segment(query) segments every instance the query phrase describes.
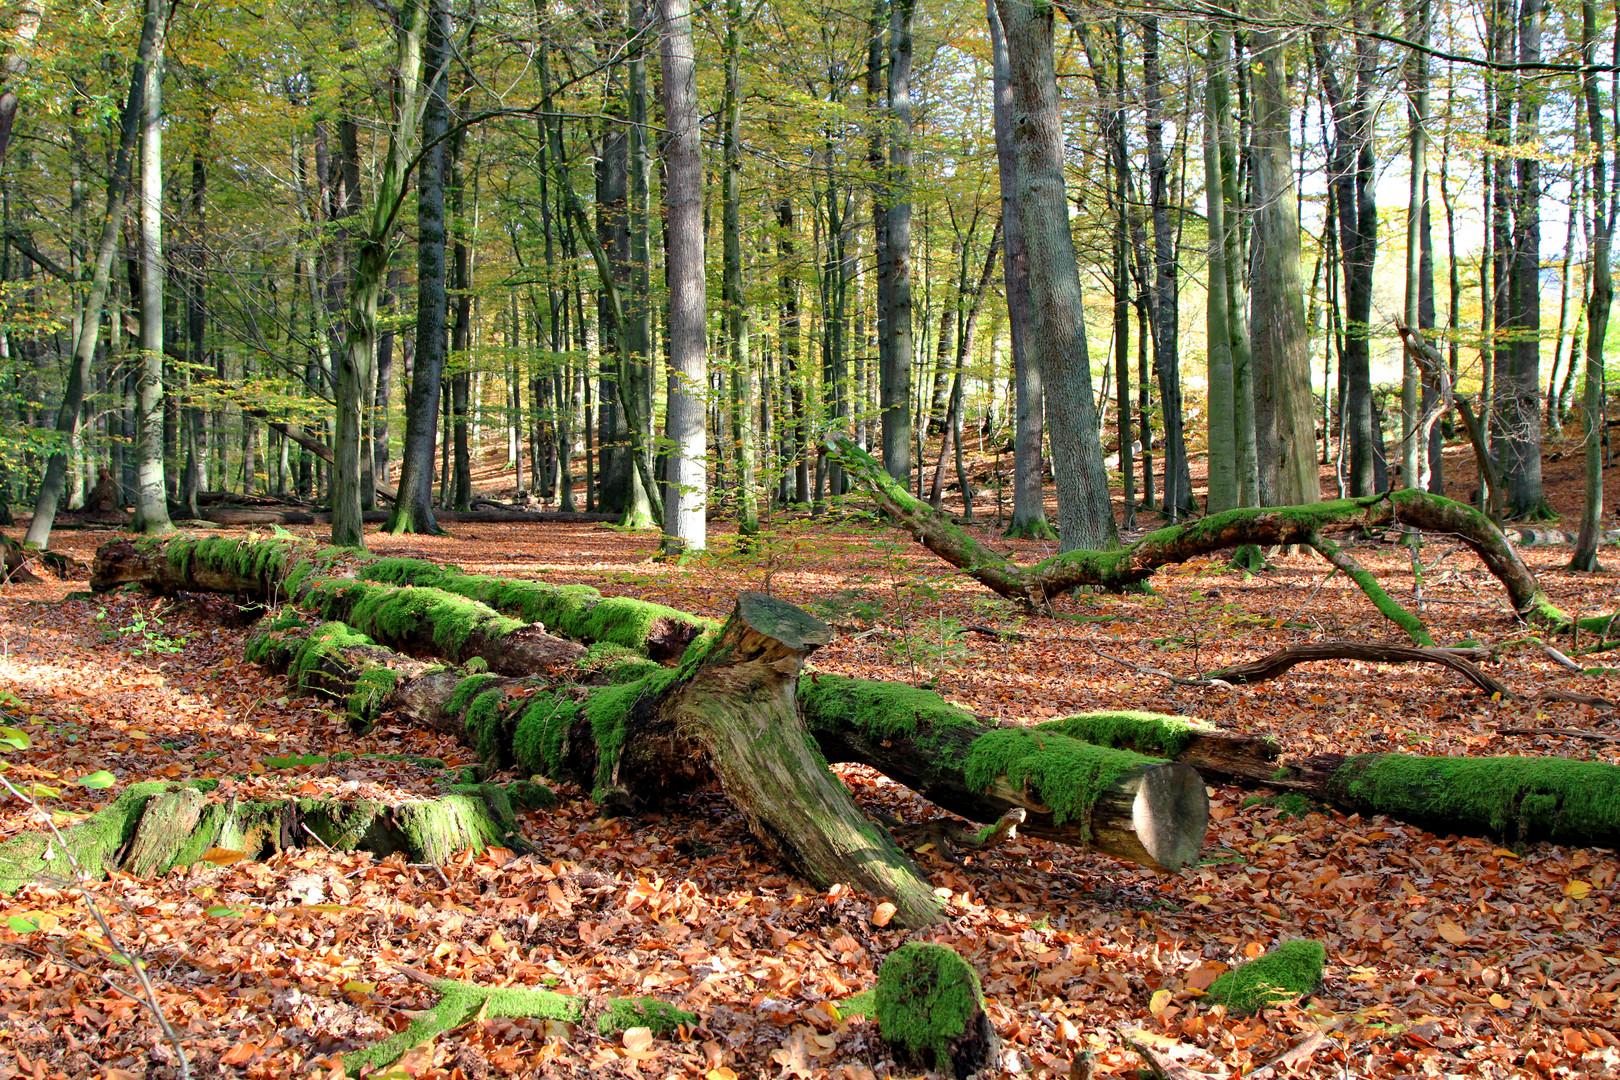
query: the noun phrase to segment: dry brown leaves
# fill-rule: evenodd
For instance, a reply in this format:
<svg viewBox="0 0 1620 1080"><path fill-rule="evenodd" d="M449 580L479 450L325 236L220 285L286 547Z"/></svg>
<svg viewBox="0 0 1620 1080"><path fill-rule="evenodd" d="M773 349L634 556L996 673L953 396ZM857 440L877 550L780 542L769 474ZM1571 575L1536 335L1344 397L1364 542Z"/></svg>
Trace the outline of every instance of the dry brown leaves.
<svg viewBox="0 0 1620 1080"><path fill-rule="evenodd" d="M1614 853L1543 846L1521 851L1328 812L1288 821L1216 789L1205 864L1170 878L1041 841L1021 840L960 867L930 864L951 920L925 936L959 948L980 970L1009 1071L1059 1079L1090 1051L1098 1075L1127 1075L1144 1064L1126 1037L1192 1076L1241 1076L1276 1061L1270 1076L1596 1076L1620 1073L1620 917ZM686 1040L611 1037L542 1021L479 1019L400 1064L413 1076L554 1075L871 1078L898 1075L867 1020L839 1021L831 1002L870 985L884 956L911 935L888 924L888 906L842 888L812 891L766 859L721 794L700 793L658 815L603 823L576 790L560 806L525 822L538 857L497 851L437 869L313 851L263 864L201 865L151 882L119 877L94 890L126 945L143 957L200 1076L330 1075L338 1053L387 1035L433 999L397 967L481 983L543 985L593 998L650 993L697 1012L703 1023ZM1188 689L1099 660L1085 645L1187 676L1318 636L1392 637L1361 597L1310 557L1279 557L1275 571L1244 581L1209 561L1167 570L1153 595L1067 598L1052 619L1027 619L886 529L799 519L776 523L752 555L715 555L679 568L649 562L654 540L600 526L465 526L457 538L375 538L376 549L451 561L480 572L579 582L720 617L741 588L765 588L829 617L843 632L815 660L821 668L872 677L931 680L947 697L984 714L1025 721L1120 705L1199 715L1231 729L1274 733L1291 752L1397 750L1439 754L1547 753L1617 762L1616 744L1562 736L1502 737L1499 725L1616 732L1615 718L1581 705L1489 701L1440 671L1352 664L1304 665L1277 682L1232 691ZM365 739L240 659L241 633L149 597L62 601L69 586L39 585L0 592L0 691L35 740L10 775L49 782L107 768L120 780L214 776L238 794L340 793L394 797L433 791L434 776L413 765L367 759L289 770L265 768L268 756L345 751L467 756L439 735L385 724ZM5 902L4 916L34 912L39 932L0 931L0 1077L175 1075L153 1025L137 1006L62 961L118 976L77 897L37 885ZM1201 1004L1200 993L1226 967L1295 935L1321 938L1329 953L1325 985L1308 1001L1244 1019ZM1442 540L1426 548L1425 617L1442 641L1522 638L1491 578ZM1555 685L1615 700L1616 675L1567 677L1536 649L1514 649L1494 670L1523 693ZM1527 553L1558 604L1587 614L1614 607L1615 575L1563 575L1558 550ZM933 814L928 805L867 769L842 770L862 804L910 821ZM1357 550L1398 596L1411 597L1412 577L1402 548ZM116 794L68 788L56 809L85 814ZM967 622L1019 631L1016 643L960 633ZM104 536L79 532L58 541L83 559ZM8 806L0 833L28 827L20 808ZM1029 558L1039 545L1004 543Z"/></svg>

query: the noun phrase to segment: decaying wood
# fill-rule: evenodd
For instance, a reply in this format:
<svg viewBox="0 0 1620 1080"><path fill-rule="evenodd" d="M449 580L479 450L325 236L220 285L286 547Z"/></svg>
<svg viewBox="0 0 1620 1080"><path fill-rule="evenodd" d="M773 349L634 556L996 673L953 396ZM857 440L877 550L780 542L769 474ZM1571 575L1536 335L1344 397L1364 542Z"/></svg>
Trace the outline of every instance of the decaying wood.
<svg viewBox="0 0 1620 1080"><path fill-rule="evenodd" d="M1251 544L1264 547L1305 544L1330 530L1403 526L1420 531L1450 534L1469 547L1503 586L1519 616L1565 632L1576 622L1549 600L1506 536L1483 514L1471 507L1414 488L1294 507L1241 508L1151 532L1127 547L1106 551L1068 551L1029 566L1013 562L914 497L848 436L836 432L827 440L828 453L873 496L881 512L936 554L1000 595L1042 610L1050 599L1084 585L1117 591L1140 583L1165 566ZM1582 628L1600 629L1604 619L1581 619Z"/></svg>
<svg viewBox="0 0 1620 1080"><path fill-rule="evenodd" d="M1328 640L1295 645L1275 651L1249 663L1227 667L1211 673L1210 677L1232 684L1251 684L1277 678L1299 663L1330 660L1351 660L1372 663L1432 663L1455 671L1487 694L1499 694L1505 699L1515 696L1505 685L1478 667L1473 661L1490 659L1490 650L1483 648L1464 650L1342 640Z"/></svg>

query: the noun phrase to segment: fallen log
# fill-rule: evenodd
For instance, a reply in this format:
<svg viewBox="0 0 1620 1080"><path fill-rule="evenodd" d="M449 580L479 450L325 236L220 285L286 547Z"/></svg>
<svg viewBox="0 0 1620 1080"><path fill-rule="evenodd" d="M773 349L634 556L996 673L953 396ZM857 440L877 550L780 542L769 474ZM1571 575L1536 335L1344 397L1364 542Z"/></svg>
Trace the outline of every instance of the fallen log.
<svg viewBox="0 0 1620 1080"><path fill-rule="evenodd" d="M828 761L865 763L947 810L972 821L989 822L1018 806L1027 812L1021 828L1030 835L1072 844L1088 844L1103 852L1161 870L1175 871L1197 859L1207 827L1208 803L1203 780L1191 766L1088 743L1056 730L988 725L931 692L900 684L815 673L799 682L799 700L809 730Z"/></svg>
<svg viewBox="0 0 1620 1080"><path fill-rule="evenodd" d="M560 635L586 644L605 642L644 652L655 659L674 662L699 635L714 628L711 621L653 603L621 597L605 598L596 589L582 585L557 585L468 574L456 568L419 559L379 556L287 537L200 537L181 535L138 540L120 539L99 547L92 566L91 589L101 591L132 583L160 592L193 591L219 592L266 603L286 601L314 610L339 593L366 609L381 595L366 588L366 584L417 587L471 600L505 616L548 628ZM463 608L456 624L472 619L488 621L486 612ZM334 605L323 617L348 619ZM513 674L534 674L525 668Z"/></svg>
<svg viewBox="0 0 1620 1080"><path fill-rule="evenodd" d="M874 497L881 512L940 557L1003 596L1041 610L1054 598L1083 585L1117 591L1137 585L1165 566L1241 546L1314 545L1327 530L1407 526L1420 531L1451 534L1468 546L1503 586L1517 615L1561 632L1569 630L1577 622L1550 601L1503 532L1475 508L1422 491L1404 489L1358 498L1287 507L1240 508L1153 531L1130 545L1109 551L1081 550L1063 552L1030 566L1015 563L913 496L849 437L836 433L827 439L828 453ZM1580 628L1601 631L1607 617L1579 619Z"/></svg>
<svg viewBox="0 0 1620 1080"><path fill-rule="evenodd" d="M328 623L312 629L284 615L249 639L248 658L288 673L294 687L346 704L352 726L368 724L386 709L411 722L451 734L478 751L488 767L577 781L602 802L634 808L720 779L726 789L778 791L788 780L712 769L707 760L764 761L779 773L826 773L820 765L782 765L778 752L753 745L799 729L797 709L777 702L775 727L762 728L756 690L734 688L756 669L725 664L713 646L691 682L684 685L651 661L608 650L588 654L569 683L421 667L415 672L343 626ZM821 675L798 680L798 698L822 756L868 764L969 820L996 822L989 831L1034 823L1034 834L1171 871L1195 859L1208 823L1202 782L1192 768L1082 744L1056 733L1032 740L1024 729L980 725L934 695L905 686ZM937 740L922 748L890 739L881 746L856 734L856 723L838 708L877 701L891 705L894 723L927 708L969 722L955 733L960 751L946 756ZM737 701L749 701L749 716L708 733L689 734ZM980 835L966 847L985 847L991 837ZM725 744L745 734L748 743Z"/></svg>
<svg viewBox="0 0 1620 1080"><path fill-rule="evenodd" d="M550 793L536 784L459 786L443 797L392 802L322 798L251 800L209 798L216 781L194 781L181 784L142 782L129 785L110 804L86 820L58 831L23 832L0 844L0 893L9 895L26 884L67 873L72 866L98 880L116 869L144 877L203 861L210 852L225 851L232 858L265 859L279 851L316 845L339 851L367 851L380 858L399 852L410 862L441 864L460 851L481 851L492 844L525 851L512 804L539 806L549 800Z"/></svg>
<svg viewBox="0 0 1620 1080"><path fill-rule="evenodd" d="M1545 841L1614 848L1620 841L1620 766L1554 757L1454 757L1393 754L1319 755L1282 763L1258 754L1235 754L1222 762L1221 773L1246 782L1294 791L1349 813L1380 814L1442 834L1482 835L1509 842ZM1189 764L1189 748L1197 746L1186 718L1142 713L1071 718L1042 724L1037 730L1057 730L1078 738L1095 737L1107 745L1155 753Z"/></svg>
<svg viewBox="0 0 1620 1080"><path fill-rule="evenodd" d="M331 512L324 510L305 510L296 508L274 509L255 507L211 506L199 508L199 519L220 526L282 526L331 524ZM613 523L619 519L616 515L553 511L532 511L493 508L467 511L434 510L435 521L457 524L541 523L571 524ZM366 511L361 515L366 524L384 524L390 515L382 511Z"/></svg>
<svg viewBox="0 0 1620 1080"><path fill-rule="evenodd" d="M1297 664L1325 660L1353 660L1371 663L1432 663L1451 669L1488 694L1499 694L1504 700L1515 696L1509 688L1477 666L1472 659L1489 659L1490 649L1480 648L1463 650L1356 641L1330 640L1301 644L1274 651L1254 661L1221 669L1210 673L1209 678L1221 680L1233 685L1258 683L1279 677Z"/></svg>

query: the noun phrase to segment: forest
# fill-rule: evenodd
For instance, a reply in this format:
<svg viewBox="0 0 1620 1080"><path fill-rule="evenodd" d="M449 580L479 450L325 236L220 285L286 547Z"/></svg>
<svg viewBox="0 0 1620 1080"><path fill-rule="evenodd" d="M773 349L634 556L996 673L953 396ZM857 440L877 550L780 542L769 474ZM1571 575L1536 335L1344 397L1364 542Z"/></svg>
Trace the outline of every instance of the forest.
<svg viewBox="0 0 1620 1080"><path fill-rule="evenodd" d="M1607 343L1620 186L1620 7L1591 0L1246 0L1242 3L667 1L507 7L477 0L199 5L23 0L0 13L0 940L0 1076L639 1075L736 1077L1600 1075L1620 1069L1620 980L1617 600Z"/></svg>

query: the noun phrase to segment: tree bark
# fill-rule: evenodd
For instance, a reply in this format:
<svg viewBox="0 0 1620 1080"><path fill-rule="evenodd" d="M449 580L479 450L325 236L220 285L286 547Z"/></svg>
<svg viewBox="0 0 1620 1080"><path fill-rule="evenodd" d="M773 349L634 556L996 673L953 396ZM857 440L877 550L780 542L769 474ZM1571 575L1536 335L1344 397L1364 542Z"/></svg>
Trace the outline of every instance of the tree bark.
<svg viewBox="0 0 1620 1080"><path fill-rule="evenodd" d="M1616 214L1620 209L1620 181L1610 194L1607 173L1609 146L1604 133L1601 99L1596 72L1583 71L1583 95L1593 154L1591 170L1591 294L1588 302L1585 368L1582 405L1584 440L1584 501L1579 538L1568 568L1578 571L1597 571L1597 550L1602 532L1603 500L1603 457L1602 450L1605 344L1613 295L1611 250ZM1590 66L1595 55L1597 35L1594 0L1582 0L1582 60Z"/></svg>
<svg viewBox="0 0 1620 1080"><path fill-rule="evenodd" d="M1013 136L1020 213L1028 255L1034 350L1039 354L1055 401L1051 442L1058 493L1060 546L1065 550L1109 548L1117 542L1118 536L1108 492L1085 333L1085 314L1071 229L1064 173L1064 142L1053 57L1053 9L1038 10L1009 0L998 0L998 11L1007 40L1010 82L1015 109Z"/></svg>
<svg viewBox="0 0 1620 1080"><path fill-rule="evenodd" d="M147 0L146 20L156 24L148 63L143 67L144 89L142 96L140 210L140 336L141 354L137 387L136 508L131 528L142 533L161 534L174 530L167 513L163 446L164 283L167 272L162 246L163 180L162 165L162 84L168 13L158 0Z"/></svg>
<svg viewBox="0 0 1620 1080"><path fill-rule="evenodd" d="M1012 562L878 474L875 463L848 439L834 434L828 449L873 496L882 512L934 552L1001 595L1040 608L1048 599L1083 585L1119 590L1147 579L1160 567L1247 544L1266 546L1310 543L1317 531L1340 527L1372 528L1404 525L1427 531L1453 534L1470 547L1502 585L1519 616L1563 630L1574 622L1546 596L1505 535L1480 512L1468 506L1421 491L1409 490L1296 507L1244 508L1208 517L1189 525L1158 530L1126 547L1112 550L1066 552L1029 567ZM1580 625L1601 628L1604 618L1582 619Z"/></svg>
<svg viewBox="0 0 1620 1080"><path fill-rule="evenodd" d="M880 398L883 461L891 476L902 480L910 475L912 435L911 370L913 354L911 218L912 108L911 85L915 0L890 0L887 100L893 123L890 129L888 168L884 179L887 217L885 239L889 294L883 331L888 343L881 357Z"/></svg>
<svg viewBox="0 0 1620 1080"><path fill-rule="evenodd" d="M704 238L702 200L703 163L695 83L695 63L689 0L660 0L662 90L668 135L664 144L667 213L666 280L669 293L668 338L671 387L666 413L666 429L672 447L667 463L669 483L663 521L666 551L700 551L706 547L707 473L705 313Z"/></svg>

